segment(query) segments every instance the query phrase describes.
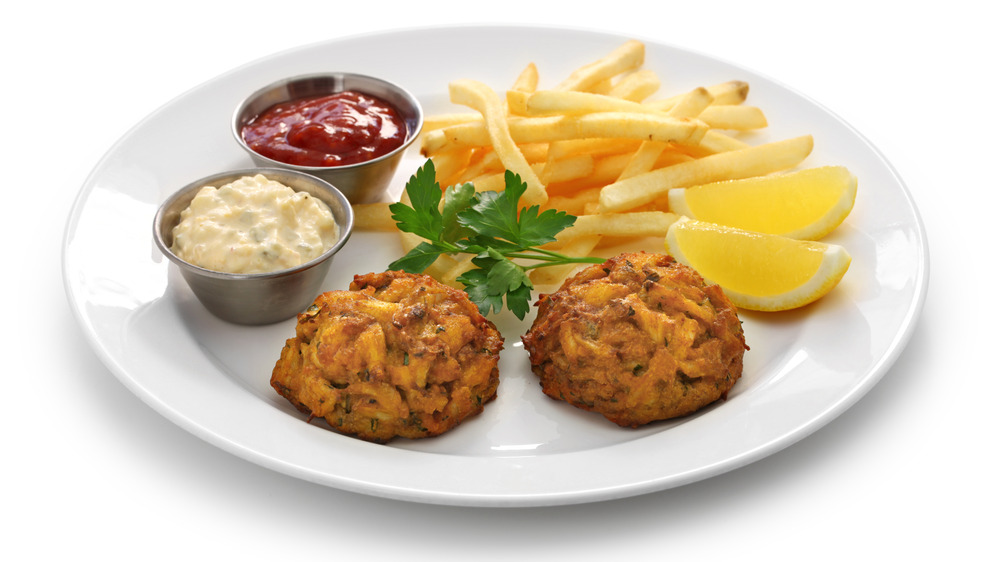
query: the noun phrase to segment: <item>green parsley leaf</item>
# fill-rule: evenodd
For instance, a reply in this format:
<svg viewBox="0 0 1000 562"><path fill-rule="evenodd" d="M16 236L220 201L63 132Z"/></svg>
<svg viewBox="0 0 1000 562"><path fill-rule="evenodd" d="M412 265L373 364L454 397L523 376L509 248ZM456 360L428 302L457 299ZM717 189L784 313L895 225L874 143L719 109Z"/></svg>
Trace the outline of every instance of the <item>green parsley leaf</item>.
<svg viewBox="0 0 1000 562"><path fill-rule="evenodd" d="M479 194L479 200L466 211L459 214L458 218L461 223L478 234L485 237L503 239L515 244L519 244L520 232L518 221L519 210L517 206L518 200L527 187L516 174L506 170L505 175L505 188L504 192L487 191Z"/></svg>
<svg viewBox="0 0 1000 562"><path fill-rule="evenodd" d="M525 246L540 246L555 241L557 234L575 223L576 217L554 209L548 209L539 214L540 206L533 206L522 210L519 217L520 221L520 235L519 242Z"/></svg>
<svg viewBox="0 0 1000 562"><path fill-rule="evenodd" d="M468 237L474 233L458 222L457 217L459 213L464 211L476 201L476 192L473 183L465 183L460 185L448 187L445 193L442 214L442 228L441 239L450 242L454 242Z"/></svg>
<svg viewBox="0 0 1000 562"><path fill-rule="evenodd" d="M476 304L481 314L485 316L490 314L494 310L499 313L503 308L503 302L502 295L493 294L488 290L487 275L487 270L481 269L473 269L462 274L457 280L465 285L465 291L469 296L471 301Z"/></svg>
<svg viewBox="0 0 1000 562"><path fill-rule="evenodd" d="M574 223L577 218L564 212L550 209L540 213L540 206L518 209L518 200L528 187L518 175L506 170L505 175L505 190L501 192L485 192L480 195L480 200L467 211L459 214L459 222L480 235L505 240L523 249L548 243L554 241L557 234Z"/></svg>
<svg viewBox="0 0 1000 562"><path fill-rule="evenodd" d="M393 218L397 223L397 227L404 232L409 232L430 240L438 240L442 232L443 218L438 208L442 195L440 186L436 180L436 174L433 162L429 159L426 164L421 168L410 178L405 187L411 206L401 203L395 203L389 206Z"/></svg>
<svg viewBox="0 0 1000 562"><path fill-rule="evenodd" d="M487 291L492 295L505 295L507 308L513 312L519 319L523 319L529 308L530 293L533 285L525 270L520 266L511 261L495 250L490 249L488 253L492 263L489 268L486 278ZM483 266L476 259L474 262L481 267Z"/></svg>
<svg viewBox="0 0 1000 562"><path fill-rule="evenodd" d="M388 269L393 270L401 270L410 273L421 273L437 260L445 250L432 243L426 242L422 242L415 247L403 257L389 264Z"/></svg>
<svg viewBox="0 0 1000 562"><path fill-rule="evenodd" d="M443 193L436 179L433 162L429 160L407 181L406 190L410 205L401 202L390 205L392 216L401 231L413 233L427 240L414 248L403 257L389 264L389 269L399 269L413 273L422 273L444 254L473 254L473 268L456 279L465 286L466 293L484 315L502 310L504 305L521 320L527 315L533 286L526 271L539 267L572 263L602 263L604 259L567 256L539 247L554 240L557 234L575 222L575 217L564 212L553 210L540 211L539 205L520 209L518 200L528 187L518 175L509 171L505 172L505 189L501 192L488 191L477 193L471 183L448 187ZM538 262L532 265L520 265L529 259Z"/></svg>
<svg viewBox="0 0 1000 562"><path fill-rule="evenodd" d="M522 285L516 289L509 292L506 297L506 303L508 308L519 319L523 319L530 309L531 286Z"/></svg>

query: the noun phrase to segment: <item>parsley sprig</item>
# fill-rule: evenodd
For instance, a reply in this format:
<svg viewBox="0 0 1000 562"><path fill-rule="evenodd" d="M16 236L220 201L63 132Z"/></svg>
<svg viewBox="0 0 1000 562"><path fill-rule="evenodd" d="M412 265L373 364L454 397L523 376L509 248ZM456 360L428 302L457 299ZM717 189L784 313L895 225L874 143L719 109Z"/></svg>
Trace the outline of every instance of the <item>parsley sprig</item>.
<svg viewBox="0 0 1000 562"><path fill-rule="evenodd" d="M603 263L601 258L568 256L539 247L554 240L557 234L574 223L577 217L552 209L541 211L539 206L519 207L519 199L528 187L519 176L509 171L505 172L505 190L500 192L492 191L476 192L472 183L459 184L442 190L437 180L433 162L429 159L408 181L405 189L411 205L400 202L389 206L392 216L401 231L412 233L426 240L415 247L403 257L389 264L388 269L422 274L440 255L472 254L474 268L457 278L483 315L503 310L504 303L521 320L527 314L533 285L527 272L533 268L574 263Z"/></svg>

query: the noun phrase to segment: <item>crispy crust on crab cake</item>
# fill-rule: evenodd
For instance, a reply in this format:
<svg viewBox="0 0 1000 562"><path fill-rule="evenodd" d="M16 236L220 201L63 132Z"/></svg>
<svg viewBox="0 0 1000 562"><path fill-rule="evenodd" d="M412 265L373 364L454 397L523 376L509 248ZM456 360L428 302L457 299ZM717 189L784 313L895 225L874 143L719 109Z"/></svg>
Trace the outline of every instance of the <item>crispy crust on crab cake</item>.
<svg viewBox="0 0 1000 562"><path fill-rule="evenodd" d="M502 334L478 310L464 292L445 285L428 276L389 271L355 276L349 291L331 291L318 296L308 310L298 315L295 338L288 339L272 372L271 386L311 419L324 418L335 431L373 442L385 442L395 437L420 438L439 435L482 411L485 404L497 397L499 353L503 346Z"/></svg>
<svg viewBox="0 0 1000 562"><path fill-rule="evenodd" d="M745 341L737 310L717 285L708 286L699 274L664 254L622 254L599 265L588 267L566 281L556 292L539 297L537 316L529 332L521 338L545 394L586 410L597 412L620 426L636 427L655 421L688 415L727 395L742 373Z"/></svg>

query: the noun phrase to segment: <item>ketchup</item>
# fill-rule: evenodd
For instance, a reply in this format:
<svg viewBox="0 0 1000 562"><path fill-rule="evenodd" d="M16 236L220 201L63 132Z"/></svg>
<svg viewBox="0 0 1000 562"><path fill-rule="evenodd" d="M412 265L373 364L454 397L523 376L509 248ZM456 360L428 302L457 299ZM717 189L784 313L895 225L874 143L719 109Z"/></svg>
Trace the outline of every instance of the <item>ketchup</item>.
<svg viewBox="0 0 1000 562"><path fill-rule="evenodd" d="M393 107L381 99L354 91L344 91L335 94L289 101L272 106L244 126L241 131L244 140L252 150L271 159L294 165L325 167L351 164L371 160L390 152L403 144L406 139L406 124Z"/></svg>

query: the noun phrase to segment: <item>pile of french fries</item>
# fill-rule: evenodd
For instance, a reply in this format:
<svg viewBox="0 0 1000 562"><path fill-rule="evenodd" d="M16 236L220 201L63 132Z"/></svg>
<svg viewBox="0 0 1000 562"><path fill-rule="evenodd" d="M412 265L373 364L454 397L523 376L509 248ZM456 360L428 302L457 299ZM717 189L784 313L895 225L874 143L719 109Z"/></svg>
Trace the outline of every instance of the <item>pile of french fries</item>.
<svg viewBox="0 0 1000 562"><path fill-rule="evenodd" d="M423 155L433 160L441 187L469 182L479 191L504 189L504 170L517 173L528 186L521 203L563 210L578 217L575 224L561 233L552 247L571 255L597 255L604 239L657 237L661 242L654 251L662 251L662 240L677 216L670 212L665 196L671 188L683 188L719 181L759 176L796 167L812 152L813 138L808 135L753 146L739 139L739 133L764 129L768 122L761 108L745 104L750 85L741 81L730 81L659 99L653 97L661 85L658 75L643 67L645 55L644 43L631 39L603 57L579 68L551 89L540 89L537 65L530 63L503 96L481 82L461 78L449 84L450 100L471 110L427 117L419 144ZM386 204L355 205L355 226L360 230L396 229ZM457 277L472 267L470 257L442 257L426 272L444 282L454 284ZM532 271L532 280L539 284L556 284L573 271L573 266L539 268ZM420 242L415 236L401 232L405 252Z"/></svg>

